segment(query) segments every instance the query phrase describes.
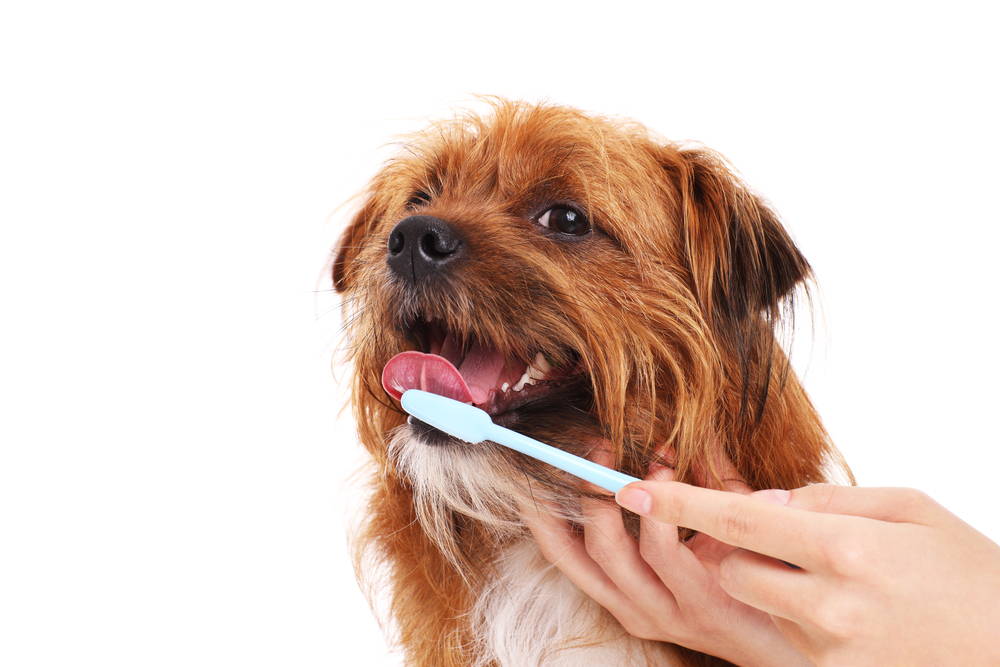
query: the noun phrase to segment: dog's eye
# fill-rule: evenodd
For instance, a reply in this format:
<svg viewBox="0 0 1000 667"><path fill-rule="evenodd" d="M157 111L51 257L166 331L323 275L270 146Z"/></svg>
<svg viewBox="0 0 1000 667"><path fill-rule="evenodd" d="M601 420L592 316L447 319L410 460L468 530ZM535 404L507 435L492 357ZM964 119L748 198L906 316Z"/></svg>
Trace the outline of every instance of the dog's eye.
<svg viewBox="0 0 1000 667"><path fill-rule="evenodd" d="M554 231L569 235L578 236L584 235L592 229L589 221L584 214L572 208L565 206L554 206L543 213L537 220L539 224Z"/></svg>
<svg viewBox="0 0 1000 667"><path fill-rule="evenodd" d="M431 199L430 195L426 192L422 190L416 190L410 197L407 202L407 207L417 207L429 203Z"/></svg>

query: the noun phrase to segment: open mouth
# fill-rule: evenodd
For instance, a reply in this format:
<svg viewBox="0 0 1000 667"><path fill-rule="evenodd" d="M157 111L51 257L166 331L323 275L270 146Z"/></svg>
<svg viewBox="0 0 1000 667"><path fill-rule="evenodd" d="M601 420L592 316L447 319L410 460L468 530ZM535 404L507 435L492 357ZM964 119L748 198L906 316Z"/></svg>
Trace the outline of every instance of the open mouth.
<svg viewBox="0 0 1000 667"><path fill-rule="evenodd" d="M410 327L408 333L420 349L401 352L388 361L382 372L382 386L397 401L407 389L419 389L475 405L495 417L502 416L545 398L550 400L561 390L582 377L576 353L562 354L571 361L557 366L551 357L540 351L534 353L529 360L506 356L488 342L471 339L452 332L440 321L427 321L421 318Z"/></svg>

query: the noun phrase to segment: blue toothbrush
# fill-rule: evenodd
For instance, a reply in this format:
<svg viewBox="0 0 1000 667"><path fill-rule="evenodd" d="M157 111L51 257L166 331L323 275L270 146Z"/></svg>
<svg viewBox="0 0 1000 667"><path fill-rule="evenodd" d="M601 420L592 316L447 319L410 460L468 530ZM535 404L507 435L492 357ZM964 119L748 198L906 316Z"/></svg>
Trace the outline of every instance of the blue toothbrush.
<svg viewBox="0 0 1000 667"><path fill-rule="evenodd" d="M627 484L640 480L574 455L501 426L494 423L488 413L471 405L421 390L409 389L402 394L401 403L404 410L418 419L452 436L473 444L489 440L551 465L614 493Z"/></svg>

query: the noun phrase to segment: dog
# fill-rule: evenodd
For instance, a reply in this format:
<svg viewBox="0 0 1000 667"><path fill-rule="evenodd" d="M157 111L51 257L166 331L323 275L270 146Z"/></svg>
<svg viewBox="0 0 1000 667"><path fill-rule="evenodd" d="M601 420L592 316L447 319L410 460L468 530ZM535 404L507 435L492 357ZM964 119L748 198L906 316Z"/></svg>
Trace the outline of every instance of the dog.
<svg viewBox="0 0 1000 667"><path fill-rule="evenodd" d="M516 508L535 502L580 523L579 498L589 492L569 475L488 442L470 446L407 416L397 403L402 390L419 387L487 409L496 422L575 454L587 455L597 440L606 443L616 469L640 478L666 451L678 480L722 488L714 461L726 460L751 489L797 487L826 480L843 463L779 344L779 333L812 270L771 209L738 178L722 157L707 149L665 141L637 123L594 116L567 107L492 99L487 113L463 112L407 140L404 149L375 176L333 252L332 283L342 299L346 354L353 368L352 401L360 439L372 456L371 498L356 543L356 566L363 581L388 587L390 621L408 664L423 666L687 664L728 664L683 648L629 636L615 619L579 591L540 555Z"/></svg>

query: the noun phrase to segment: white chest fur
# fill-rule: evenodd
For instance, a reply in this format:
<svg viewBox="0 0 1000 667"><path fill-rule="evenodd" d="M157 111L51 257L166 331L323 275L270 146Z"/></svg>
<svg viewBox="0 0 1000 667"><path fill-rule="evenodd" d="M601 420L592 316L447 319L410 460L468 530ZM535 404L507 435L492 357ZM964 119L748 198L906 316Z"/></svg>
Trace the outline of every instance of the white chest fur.
<svg viewBox="0 0 1000 667"><path fill-rule="evenodd" d="M544 666L551 667L668 665L677 663L675 655L668 645L637 639L628 635L610 615L580 591L554 567L544 560L532 541L523 541L507 549L498 565L499 575L480 596L473 611L474 626L479 632L480 666L494 661L504 667Z"/></svg>

